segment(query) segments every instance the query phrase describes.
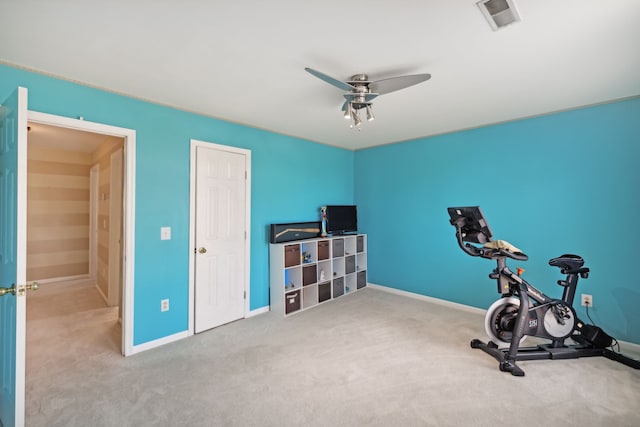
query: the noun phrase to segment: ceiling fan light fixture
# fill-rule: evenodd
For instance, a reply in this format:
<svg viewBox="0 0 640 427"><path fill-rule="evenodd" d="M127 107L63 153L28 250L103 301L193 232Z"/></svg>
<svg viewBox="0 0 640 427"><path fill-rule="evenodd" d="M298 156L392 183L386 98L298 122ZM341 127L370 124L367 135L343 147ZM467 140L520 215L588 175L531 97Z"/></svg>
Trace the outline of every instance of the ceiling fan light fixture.
<svg viewBox="0 0 640 427"><path fill-rule="evenodd" d="M519 13L515 5L514 0L481 0L476 3L491 27L495 31L516 22L521 20Z"/></svg>
<svg viewBox="0 0 640 427"><path fill-rule="evenodd" d="M372 121L376 118L375 117L373 113L371 104L367 104L366 107L366 113L367 121Z"/></svg>
<svg viewBox="0 0 640 427"><path fill-rule="evenodd" d="M357 127L360 126L361 122L361 119L360 119L357 111L356 110L353 114L353 125Z"/></svg>
<svg viewBox="0 0 640 427"><path fill-rule="evenodd" d="M347 102L346 107L344 113L344 118L348 120L351 119L352 113L352 107L350 102Z"/></svg>

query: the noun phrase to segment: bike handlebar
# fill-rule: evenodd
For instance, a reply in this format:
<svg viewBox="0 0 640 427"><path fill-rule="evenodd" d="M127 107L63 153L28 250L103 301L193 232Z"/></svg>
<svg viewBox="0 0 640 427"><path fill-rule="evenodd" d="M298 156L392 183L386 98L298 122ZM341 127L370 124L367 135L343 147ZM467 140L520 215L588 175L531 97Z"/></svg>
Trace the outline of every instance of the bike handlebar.
<svg viewBox="0 0 640 427"><path fill-rule="evenodd" d="M502 249L501 248L500 252L510 258L517 260L524 261L528 260L528 256L526 254L519 252L512 252Z"/></svg>
<svg viewBox="0 0 640 427"><path fill-rule="evenodd" d="M512 252L503 248L498 249L482 247L478 247L463 241L460 229L456 226L456 235L459 245L463 251L469 255L476 257L478 256L489 259L494 259L502 257L508 257L520 261L524 261L528 260L528 256L521 252Z"/></svg>

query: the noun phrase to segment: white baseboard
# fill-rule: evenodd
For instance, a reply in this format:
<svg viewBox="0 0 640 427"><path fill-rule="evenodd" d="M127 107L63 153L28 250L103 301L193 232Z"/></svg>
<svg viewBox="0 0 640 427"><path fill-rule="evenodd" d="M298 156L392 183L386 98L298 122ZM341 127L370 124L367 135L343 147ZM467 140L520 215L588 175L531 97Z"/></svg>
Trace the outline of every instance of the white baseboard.
<svg viewBox="0 0 640 427"><path fill-rule="evenodd" d="M487 310L478 308L445 300L405 291L381 285L367 283L367 286L371 288L407 297L421 300L469 312L485 315ZM640 354L640 344L623 341L618 341L622 353L629 352Z"/></svg>
<svg viewBox="0 0 640 427"><path fill-rule="evenodd" d="M640 355L640 344L637 344L629 342L621 341L617 341L620 345L620 350L623 354L626 352L634 353L638 355Z"/></svg>
<svg viewBox="0 0 640 427"><path fill-rule="evenodd" d="M61 282L66 282L82 280L88 280L92 278L87 274L82 275L71 276L52 278L47 278L35 280L29 280L29 282L37 282L40 284L45 284Z"/></svg>
<svg viewBox="0 0 640 427"><path fill-rule="evenodd" d="M247 318L253 317L261 314L268 313L270 310L270 306L266 306L256 309L250 311L246 317Z"/></svg>
<svg viewBox="0 0 640 427"><path fill-rule="evenodd" d="M189 333L189 331L184 331L172 335L148 342L141 344L133 346L131 352L127 355L132 355L168 344L194 335L193 333ZM246 318L252 317L269 312L269 306L266 306L250 311Z"/></svg>
<svg viewBox="0 0 640 427"><path fill-rule="evenodd" d="M429 302L473 313L485 315L487 310L445 300L427 296L393 288L381 285L367 283L367 287L371 287L373 289L377 289L382 291L404 296Z"/></svg>
<svg viewBox="0 0 640 427"><path fill-rule="evenodd" d="M482 315L486 315L486 310L437 298L427 296L372 283L367 283L367 287L378 290L410 298L416 299L445 306L451 308ZM132 347L132 351L127 355L131 355L158 347L192 336L188 331L184 331L166 337L138 345ZM627 351L636 353L640 353L640 344L619 341L623 353ZM260 308L250 311L246 317L248 318L267 313L271 310L269 306L265 306Z"/></svg>
<svg viewBox="0 0 640 427"><path fill-rule="evenodd" d="M165 337L137 345L134 345L131 350L131 353L127 354L127 356L135 354L155 348L192 336L187 330L182 332L176 333Z"/></svg>

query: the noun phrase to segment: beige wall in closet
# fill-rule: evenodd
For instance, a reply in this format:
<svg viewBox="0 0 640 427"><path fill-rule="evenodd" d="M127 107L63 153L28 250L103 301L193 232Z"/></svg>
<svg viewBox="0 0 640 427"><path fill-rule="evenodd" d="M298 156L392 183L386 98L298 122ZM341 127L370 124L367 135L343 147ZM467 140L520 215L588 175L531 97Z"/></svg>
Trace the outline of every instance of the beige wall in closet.
<svg viewBox="0 0 640 427"><path fill-rule="evenodd" d="M105 299L109 297L109 241L111 178L111 154L123 147L123 138L106 136L104 140L97 149L90 153L42 146L28 146L27 195L27 280L32 281L84 277L89 277L91 193L90 184L90 170L94 165L98 165L97 223L97 251L96 284Z"/></svg>
<svg viewBox="0 0 640 427"><path fill-rule="evenodd" d="M28 146L27 211L27 280L29 281L85 275L89 274L89 224L90 202L89 173L92 161L91 154L46 147Z"/></svg>

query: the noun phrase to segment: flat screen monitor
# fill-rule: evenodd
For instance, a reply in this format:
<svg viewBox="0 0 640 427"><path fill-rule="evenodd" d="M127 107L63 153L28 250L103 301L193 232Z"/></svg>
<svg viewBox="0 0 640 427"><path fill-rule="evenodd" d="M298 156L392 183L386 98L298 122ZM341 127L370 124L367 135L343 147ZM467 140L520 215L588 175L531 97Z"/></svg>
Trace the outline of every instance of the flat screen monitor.
<svg viewBox="0 0 640 427"><path fill-rule="evenodd" d="M326 205L326 231L333 235L338 235L348 233L356 233L358 229L357 216L357 207L354 205Z"/></svg>
<svg viewBox="0 0 640 427"><path fill-rule="evenodd" d="M462 241L483 244L491 241L492 233L479 206L470 206L468 207L449 207L448 212L451 218L450 223L460 229Z"/></svg>

